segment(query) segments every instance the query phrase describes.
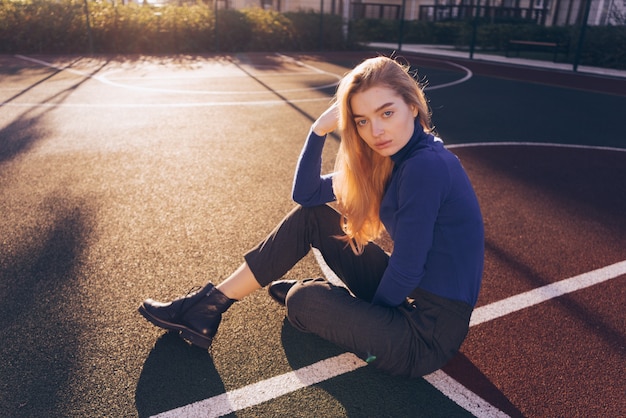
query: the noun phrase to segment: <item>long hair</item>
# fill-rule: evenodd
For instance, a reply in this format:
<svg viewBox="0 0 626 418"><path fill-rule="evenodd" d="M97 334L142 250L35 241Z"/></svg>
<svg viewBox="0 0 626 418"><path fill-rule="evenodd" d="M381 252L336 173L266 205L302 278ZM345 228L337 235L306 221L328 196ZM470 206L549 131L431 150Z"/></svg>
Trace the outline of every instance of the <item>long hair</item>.
<svg viewBox="0 0 626 418"><path fill-rule="evenodd" d="M380 236L384 229L379 214L381 201L393 168L393 163L390 157L382 156L371 149L358 133L351 108L351 100L354 94L367 90L375 86L389 88L401 97L407 105L418 108L418 118L425 132L432 132L429 107L421 87L417 81L410 75L408 66L404 66L392 59L380 56L366 60L353 69L341 80L336 93L336 101L340 109L339 124L341 141L335 164L335 175L333 181L333 188L342 217L342 227L346 235L339 238L349 243L355 254L361 254L366 244Z"/></svg>

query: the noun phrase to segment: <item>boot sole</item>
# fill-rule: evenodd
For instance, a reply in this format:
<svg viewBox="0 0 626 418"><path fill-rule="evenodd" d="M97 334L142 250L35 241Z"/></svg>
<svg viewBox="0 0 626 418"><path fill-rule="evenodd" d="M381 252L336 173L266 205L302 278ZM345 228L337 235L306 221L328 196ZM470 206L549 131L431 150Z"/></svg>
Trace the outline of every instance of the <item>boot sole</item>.
<svg viewBox="0 0 626 418"><path fill-rule="evenodd" d="M212 338L199 333L181 324L171 323L163 320L152 315L147 311L142 302L137 311L147 320L153 324L161 328L172 331L179 331L182 338L196 346L207 350L212 344Z"/></svg>

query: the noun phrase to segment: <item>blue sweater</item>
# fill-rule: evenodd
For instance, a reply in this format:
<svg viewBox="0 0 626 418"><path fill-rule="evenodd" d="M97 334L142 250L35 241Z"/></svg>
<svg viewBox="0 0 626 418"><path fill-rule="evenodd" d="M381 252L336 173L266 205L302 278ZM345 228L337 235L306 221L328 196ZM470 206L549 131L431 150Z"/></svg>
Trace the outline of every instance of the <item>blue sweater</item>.
<svg viewBox="0 0 626 418"><path fill-rule="evenodd" d="M394 163L392 175L381 202L380 218L395 245L388 266L371 303L397 307L417 287L445 298L464 302L472 306L476 304L482 276L484 255L484 234L482 217L474 190L458 158L444 147L441 141L424 132L420 124L416 122L414 132L407 145L391 157ZM332 188L332 174L321 176L321 157L325 138L320 137L311 131L298 161L293 190L293 199L302 206L313 206L327 203L336 200Z"/></svg>

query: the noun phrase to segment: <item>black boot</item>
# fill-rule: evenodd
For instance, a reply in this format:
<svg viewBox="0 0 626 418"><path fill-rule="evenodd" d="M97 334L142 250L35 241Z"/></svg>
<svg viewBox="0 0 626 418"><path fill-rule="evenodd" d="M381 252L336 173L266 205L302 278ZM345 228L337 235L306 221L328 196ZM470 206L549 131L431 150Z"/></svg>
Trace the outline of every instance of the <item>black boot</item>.
<svg viewBox="0 0 626 418"><path fill-rule="evenodd" d="M271 283L268 288L268 292L271 297L277 302L283 306L285 305L286 296L288 292L297 282L296 280L279 280Z"/></svg>
<svg viewBox="0 0 626 418"><path fill-rule="evenodd" d="M195 345L205 349L209 347L221 321L222 314L236 301L228 298L210 283L197 292L192 293L168 303L163 303L148 299L141 304L138 310L146 319L155 325L168 330L180 331L180 336Z"/></svg>

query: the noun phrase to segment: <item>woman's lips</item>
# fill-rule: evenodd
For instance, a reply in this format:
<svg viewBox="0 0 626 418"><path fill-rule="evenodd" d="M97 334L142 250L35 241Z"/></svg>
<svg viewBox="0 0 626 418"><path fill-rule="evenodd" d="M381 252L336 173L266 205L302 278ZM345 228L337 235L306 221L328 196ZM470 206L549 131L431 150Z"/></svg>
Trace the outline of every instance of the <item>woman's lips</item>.
<svg viewBox="0 0 626 418"><path fill-rule="evenodd" d="M374 144L374 146L378 149L383 149L391 145L392 144L392 140L384 140Z"/></svg>

